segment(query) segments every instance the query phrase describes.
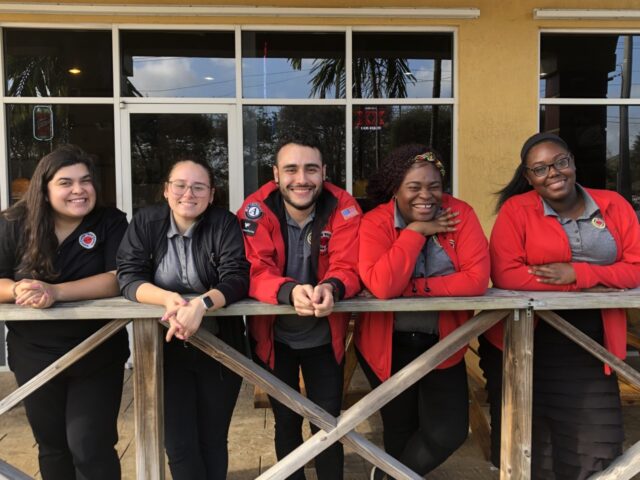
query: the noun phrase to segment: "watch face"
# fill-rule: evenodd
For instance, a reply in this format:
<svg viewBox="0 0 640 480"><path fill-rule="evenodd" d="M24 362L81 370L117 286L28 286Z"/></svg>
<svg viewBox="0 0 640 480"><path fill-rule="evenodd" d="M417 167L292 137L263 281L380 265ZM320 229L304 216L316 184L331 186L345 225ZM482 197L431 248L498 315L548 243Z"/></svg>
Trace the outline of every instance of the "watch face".
<svg viewBox="0 0 640 480"><path fill-rule="evenodd" d="M205 295L204 295L200 297L206 309L211 309L214 305L214 303L209 296Z"/></svg>

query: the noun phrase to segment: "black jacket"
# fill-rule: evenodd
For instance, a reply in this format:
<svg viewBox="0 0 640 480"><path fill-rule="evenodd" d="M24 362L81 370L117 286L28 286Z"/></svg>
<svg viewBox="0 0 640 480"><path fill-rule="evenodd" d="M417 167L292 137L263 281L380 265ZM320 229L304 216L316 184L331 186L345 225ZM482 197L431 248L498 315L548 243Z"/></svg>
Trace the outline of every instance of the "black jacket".
<svg viewBox="0 0 640 480"><path fill-rule="evenodd" d="M215 207L208 207L194 231L193 246L197 272L201 281L208 289L217 288L224 296L228 305L247 296L249 283L249 264L245 256L244 243L237 217L228 211ZM117 253L117 278L123 295L129 300L136 301L136 291L142 283L153 283L155 271L167 250L167 234L170 224L170 208L165 204L143 208L136 213L123 238ZM219 322L219 337L240 351L244 348L244 329L241 317L228 317Z"/></svg>

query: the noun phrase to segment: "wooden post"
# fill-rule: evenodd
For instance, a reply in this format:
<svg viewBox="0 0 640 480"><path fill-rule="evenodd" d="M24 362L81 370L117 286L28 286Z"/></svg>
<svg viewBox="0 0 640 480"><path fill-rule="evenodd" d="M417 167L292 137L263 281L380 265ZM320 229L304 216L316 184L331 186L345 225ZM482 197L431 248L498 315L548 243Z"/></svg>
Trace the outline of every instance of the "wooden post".
<svg viewBox="0 0 640 480"><path fill-rule="evenodd" d="M501 457L500 480L514 480L529 479L531 475L531 437L533 350L533 318L532 309L515 310L513 316L505 322L503 362L502 411L501 446Z"/></svg>
<svg viewBox="0 0 640 480"><path fill-rule="evenodd" d="M163 415L163 354L161 328L158 324L156 319L134 319L133 323L134 343L134 405L136 448L136 462L137 480L164 480L165 463L164 454Z"/></svg>

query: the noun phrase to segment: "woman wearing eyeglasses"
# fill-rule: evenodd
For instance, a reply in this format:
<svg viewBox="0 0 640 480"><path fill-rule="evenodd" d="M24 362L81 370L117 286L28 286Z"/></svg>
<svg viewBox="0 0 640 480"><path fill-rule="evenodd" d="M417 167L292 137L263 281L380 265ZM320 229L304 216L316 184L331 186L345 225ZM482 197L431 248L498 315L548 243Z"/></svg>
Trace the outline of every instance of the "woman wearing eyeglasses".
<svg viewBox="0 0 640 480"><path fill-rule="evenodd" d="M490 240L493 284L502 289L575 292L584 291L612 291L640 286L640 230L635 212L626 200L615 192L585 188L576 183L576 165L566 143L558 135L539 133L526 140L521 152L521 161L510 183L499 192L498 214ZM536 326L534 342L533 392L532 479L583 479L604 468L622 452L623 431L619 392L616 376L597 359L541 320ZM620 358L626 355L626 317L623 309L559 310L559 315ZM480 339L481 365L484 369L490 398L492 421L492 461L498 466L500 445L500 412L502 369L502 324L498 324Z"/></svg>
<svg viewBox="0 0 640 480"><path fill-rule="evenodd" d="M243 239L237 218L228 211L212 206L214 195L214 172L208 164L197 159L177 161L170 170L164 188L165 204L143 208L133 218L118 251L118 278L123 295L130 300L164 306L165 312L163 319L169 323L164 349L165 429L165 445L173 478L180 480L216 480L226 478L228 461L227 436L230 422L241 384L241 378L185 341L200 328L208 330L239 350L244 347L242 318L226 317L218 320L214 317L203 318L207 311L215 311L246 296L249 282L249 265L245 257Z"/></svg>

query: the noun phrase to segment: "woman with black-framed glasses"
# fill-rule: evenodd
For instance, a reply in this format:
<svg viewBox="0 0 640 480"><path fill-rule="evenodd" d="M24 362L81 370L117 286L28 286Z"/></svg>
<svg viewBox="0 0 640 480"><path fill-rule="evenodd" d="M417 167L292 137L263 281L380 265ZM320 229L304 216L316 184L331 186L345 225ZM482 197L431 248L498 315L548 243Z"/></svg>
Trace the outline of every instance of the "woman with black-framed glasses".
<svg viewBox="0 0 640 480"><path fill-rule="evenodd" d="M135 215L118 251L118 278L123 295L130 300L166 307L163 319L169 323L164 353L165 444L172 476L175 480L220 480L226 478L228 463L227 436L232 414L239 392L242 378L185 341L200 328L210 331L240 351L245 345L242 318L228 316L219 321L213 317L205 317L205 312L219 309L246 296L249 283L249 265L245 257L243 238L237 218L230 212L213 206L214 192L214 174L211 166L199 159L179 160L170 168L164 187L164 196L168 203L142 209Z"/></svg>
<svg viewBox="0 0 640 480"><path fill-rule="evenodd" d="M615 192L585 188L576 183L576 165L566 143L558 135L539 133L526 140L521 152L521 161L510 183L499 192L498 213L490 241L492 279L496 287L513 290L578 291L612 291L640 286L640 230L634 210L627 201ZM597 359L544 322L538 322L534 339L532 443L532 479L583 479L603 469L622 452L623 430L619 391L616 376ZM623 309L563 310L558 314L620 358L626 356L626 315ZM502 368L502 323L480 338L481 365L487 378L492 418L492 461L499 466Z"/></svg>

